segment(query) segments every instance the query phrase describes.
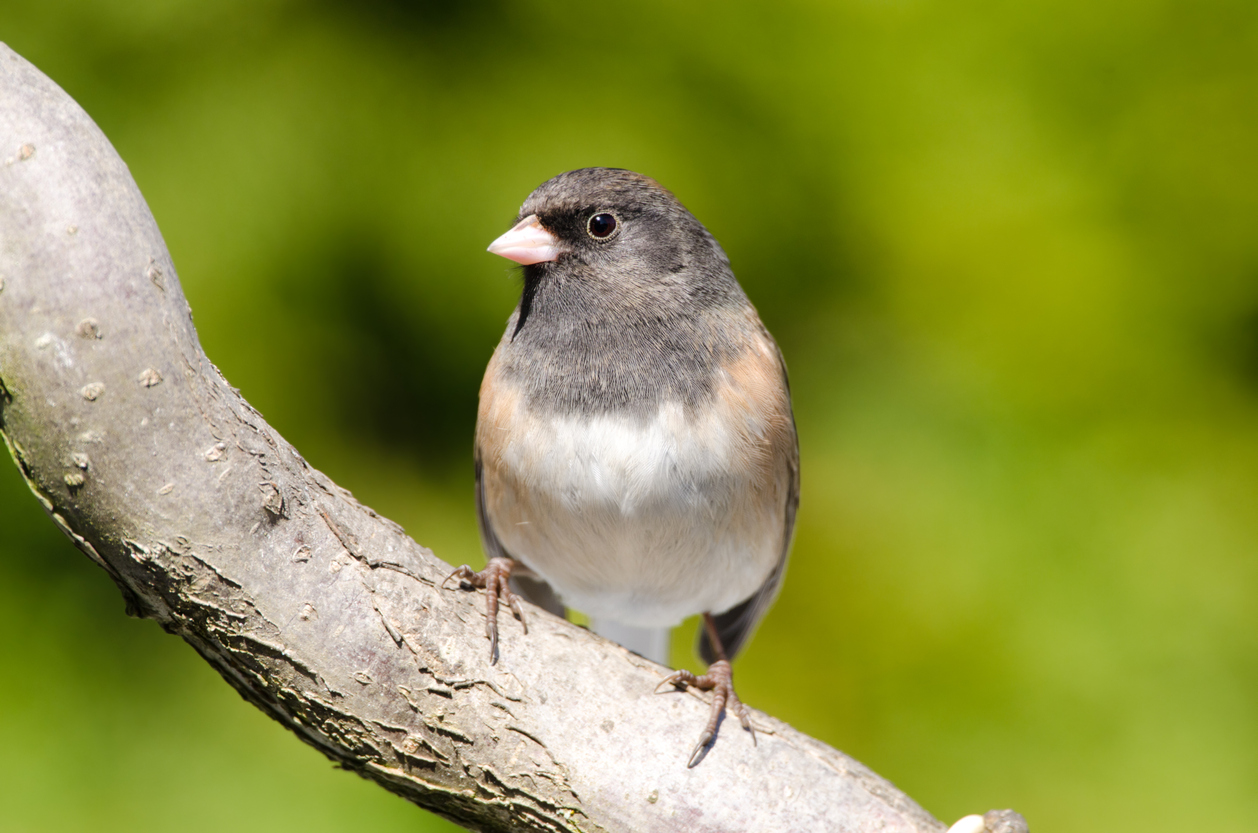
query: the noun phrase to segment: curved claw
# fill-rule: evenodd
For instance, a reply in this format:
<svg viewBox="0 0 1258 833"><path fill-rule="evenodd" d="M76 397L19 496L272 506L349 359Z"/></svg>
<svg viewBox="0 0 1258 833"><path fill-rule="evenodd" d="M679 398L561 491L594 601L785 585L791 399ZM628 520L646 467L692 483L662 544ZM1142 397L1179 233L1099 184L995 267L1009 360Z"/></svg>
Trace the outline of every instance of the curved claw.
<svg viewBox="0 0 1258 833"><path fill-rule="evenodd" d="M700 762L708 745L715 738L721 718L727 709L737 715L743 728L751 733L753 745L758 745L755 731L751 724L747 708L734 692L730 665L727 660L719 660L710 666L708 674L697 676L686 670L679 670L665 678L656 688L656 694L668 683L680 688L687 686L713 692L708 722L689 759L688 766L692 768Z"/></svg>
<svg viewBox="0 0 1258 833"><path fill-rule="evenodd" d="M510 558L495 557L490 559L483 570L478 572L472 571L468 565L463 565L451 573L442 583L442 589L452 579L456 577L474 587L486 590L486 635L490 642L490 663L495 664L498 658L498 639L497 614L500 600L505 601L522 625L523 629L527 635L527 623L517 596L509 588L509 579L517 564Z"/></svg>
<svg viewBox="0 0 1258 833"><path fill-rule="evenodd" d="M701 761L705 754L705 750L707 746L713 739L715 733L705 730L693 750L687 765L688 768L693 768Z"/></svg>
<svg viewBox="0 0 1258 833"><path fill-rule="evenodd" d="M755 730L750 720L747 708L737 697L731 690L731 706L739 718L741 726L750 733L753 742L753 746L758 746L757 738Z"/></svg>
<svg viewBox="0 0 1258 833"><path fill-rule="evenodd" d="M663 688L669 684L675 687L691 684L684 679L687 675L693 678L695 676L687 671L683 670L674 672L666 677L659 683L654 691L656 694L661 693Z"/></svg>
<svg viewBox="0 0 1258 833"><path fill-rule="evenodd" d="M476 575L471 569L469 565L464 564L457 568L444 579L440 586L441 589L445 589L449 581L455 577L459 577L461 581L466 580Z"/></svg>

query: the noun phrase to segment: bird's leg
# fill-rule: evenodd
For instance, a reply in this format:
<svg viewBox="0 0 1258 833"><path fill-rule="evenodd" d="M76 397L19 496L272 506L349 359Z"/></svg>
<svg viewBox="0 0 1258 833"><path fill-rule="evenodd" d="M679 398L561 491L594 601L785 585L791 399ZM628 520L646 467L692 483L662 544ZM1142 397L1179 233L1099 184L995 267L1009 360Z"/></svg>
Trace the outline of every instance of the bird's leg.
<svg viewBox="0 0 1258 833"><path fill-rule="evenodd" d="M720 640L711 614L704 613L704 625L708 632L709 639L718 659L710 665L707 674L698 676L687 670L677 671L663 680L657 690L670 684L679 689L689 686L713 692L713 696L709 720L688 762L688 767L694 767L702 759L705 749L715 736L722 714L727 708L737 715L743 728L749 731L755 744L755 731L751 724L748 710L734 692L732 680L732 670Z"/></svg>
<svg viewBox="0 0 1258 833"><path fill-rule="evenodd" d="M518 565L513 559L504 557L494 557L489 559L484 569L478 572L474 571L467 565L460 566L443 581L442 588L452 579L458 578L460 583L485 589L487 620L486 631L490 644L490 664L496 663L498 656L497 646L498 642L497 614L500 601L505 601L521 623L525 634L527 631L527 624L518 598L509 587L509 578Z"/></svg>

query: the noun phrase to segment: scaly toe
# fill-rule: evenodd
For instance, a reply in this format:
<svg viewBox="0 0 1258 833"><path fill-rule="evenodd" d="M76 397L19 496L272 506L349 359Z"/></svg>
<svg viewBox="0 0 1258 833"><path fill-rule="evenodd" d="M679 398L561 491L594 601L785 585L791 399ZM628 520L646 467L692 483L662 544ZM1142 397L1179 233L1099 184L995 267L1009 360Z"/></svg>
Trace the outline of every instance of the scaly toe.
<svg viewBox="0 0 1258 833"><path fill-rule="evenodd" d="M463 565L451 573L442 583L443 589L451 579L458 578L461 583L486 590L486 635L490 643L490 665L495 664L498 657L498 640L497 613L500 601L505 602L521 622L524 632L527 633L527 625L522 608L517 597L510 589L508 583L516 564L512 559L499 557L490 558L484 569L478 572L472 571L468 565Z"/></svg>

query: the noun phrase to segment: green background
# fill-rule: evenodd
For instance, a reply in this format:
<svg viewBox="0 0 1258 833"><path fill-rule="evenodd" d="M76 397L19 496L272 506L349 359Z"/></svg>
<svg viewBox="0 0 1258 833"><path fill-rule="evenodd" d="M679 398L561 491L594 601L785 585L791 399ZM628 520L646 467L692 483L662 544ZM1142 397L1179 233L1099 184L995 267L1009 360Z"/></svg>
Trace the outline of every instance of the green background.
<svg viewBox="0 0 1258 833"><path fill-rule="evenodd" d="M478 562L470 454L478 378L518 294L518 276L485 250L533 187L561 170L597 164L635 168L667 184L721 240L790 365L802 446L803 498L793 559L780 600L736 666L743 699L864 760L943 820L1012 805L1044 831L1251 831L1258 815L1258 8L1252 0L850 1L809 3L267 2L41 0L0 9L0 37L82 103L128 162L167 239L209 356L305 457L452 563ZM8 463L1 464L0 496L0 826L15 830L445 830L449 825L331 765L239 699L189 648L151 623L125 619L116 588L51 526ZM677 635L676 660L693 665L689 632Z"/></svg>

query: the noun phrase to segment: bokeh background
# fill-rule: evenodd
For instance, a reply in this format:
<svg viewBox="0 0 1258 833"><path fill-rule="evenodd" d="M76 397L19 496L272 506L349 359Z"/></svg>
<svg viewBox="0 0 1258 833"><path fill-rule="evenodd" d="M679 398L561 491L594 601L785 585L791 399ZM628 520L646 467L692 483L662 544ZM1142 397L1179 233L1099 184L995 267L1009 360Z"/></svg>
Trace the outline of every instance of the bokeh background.
<svg viewBox="0 0 1258 833"><path fill-rule="evenodd" d="M789 361L803 452L803 500L793 561L780 600L736 668L743 698L867 762L942 819L1012 805L1043 831L1252 831L1258 817L1258 10L1252 0L838 0L834 2L603 3L223 0L43 0L0 9L0 37L71 93L104 129L134 173L170 246L209 356L305 457L452 563L478 563L470 454L478 378L518 294L518 276L484 251L532 188L559 171L595 164L634 168L665 182L718 237ZM0 464L0 824L8 830L449 830L449 825L332 766L238 698L189 648L151 623L125 619L116 588L51 526L7 462ZM676 635L675 660L694 667L690 630Z"/></svg>

